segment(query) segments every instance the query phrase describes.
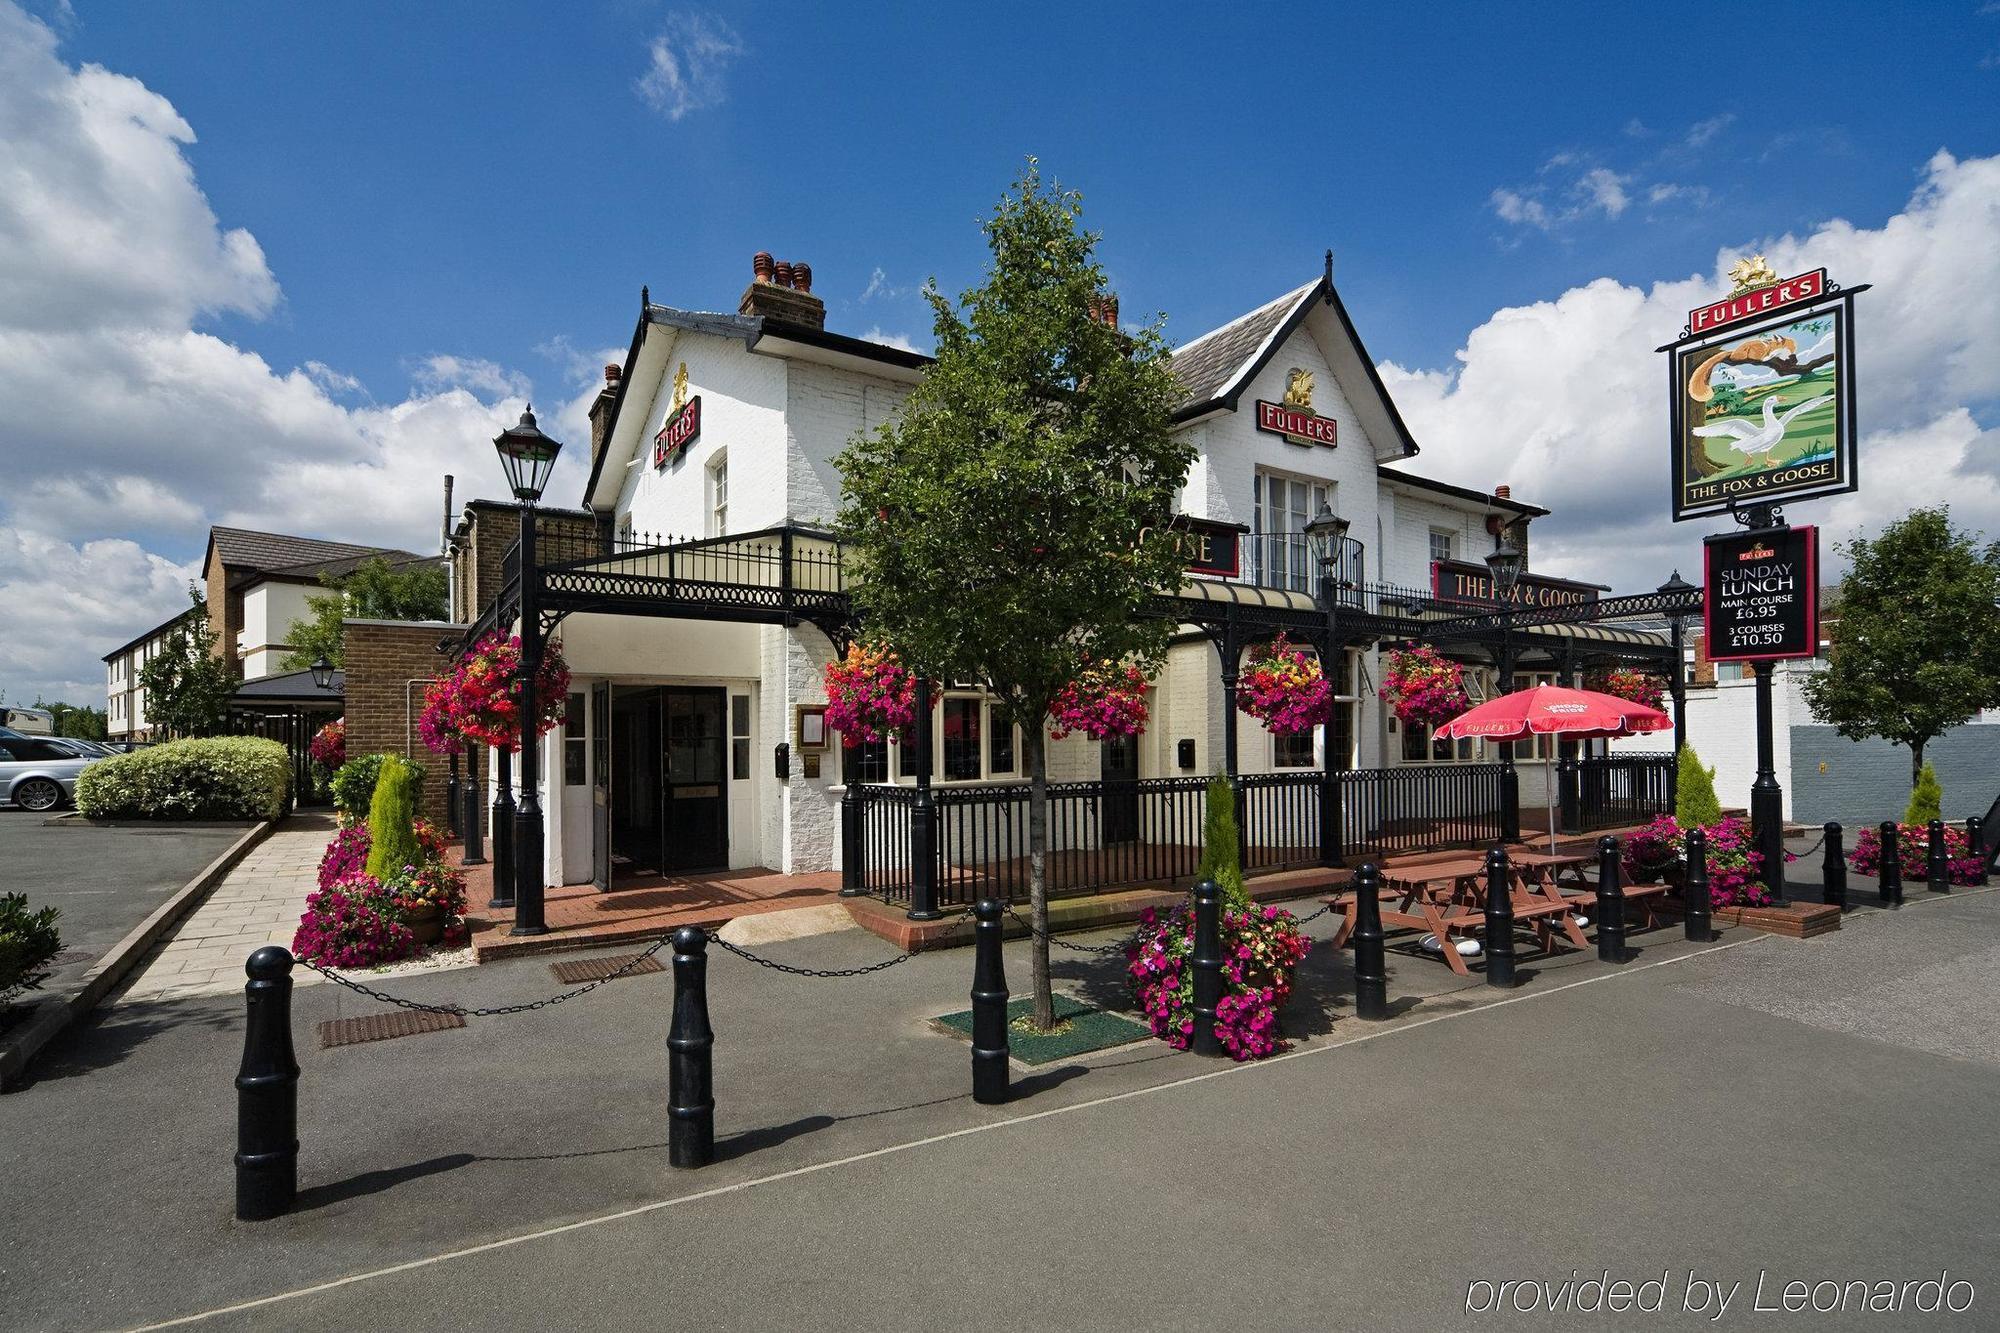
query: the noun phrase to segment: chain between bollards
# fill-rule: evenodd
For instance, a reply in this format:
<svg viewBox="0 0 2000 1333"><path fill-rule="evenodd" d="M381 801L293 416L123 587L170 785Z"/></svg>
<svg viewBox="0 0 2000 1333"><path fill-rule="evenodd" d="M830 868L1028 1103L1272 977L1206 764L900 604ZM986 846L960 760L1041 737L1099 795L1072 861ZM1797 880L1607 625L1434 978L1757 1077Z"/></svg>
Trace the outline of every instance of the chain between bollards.
<svg viewBox="0 0 2000 1333"><path fill-rule="evenodd" d="M1682 890L1684 902L1684 933L1687 941L1703 943L1712 942L1716 937L1713 927L1711 894L1709 880L1705 831L1698 827L1688 830L1685 841L1687 863Z"/></svg>
<svg viewBox="0 0 2000 1333"><path fill-rule="evenodd" d="M1823 902L1845 911L1848 907L1847 888L1847 867L1844 857L1843 826L1837 821L1828 821L1824 827L1825 856L1823 863Z"/></svg>
<svg viewBox="0 0 2000 1333"><path fill-rule="evenodd" d="M1010 1057L1007 1010L1009 1000L1002 950L1005 904L993 899L984 899L975 904L975 970L970 996L972 1004L972 1069L974 1101L983 1104L1004 1104L1009 1097Z"/></svg>
<svg viewBox="0 0 2000 1333"><path fill-rule="evenodd" d="M1879 845L1878 886L1879 899L1883 906L1899 908L1904 900L1900 852L1900 829L1894 821L1885 821L1878 828Z"/></svg>
<svg viewBox="0 0 2000 1333"><path fill-rule="evenodd" d="M714 1160L714 1103L712 1077L713 1032L709 1020L706 989L708 935L700 927L683 926L672 934L675 994L669 1036L669 1163L675 1168L700 1168Z"/></svg>
<svg viewBox="0 0 2000 1333"><path fill-rule="evenodd" d="M1597 917L1597 944L1599 960L1623 964L1631 959L1625 946L1624 901L1622 889L1619 839L1612 835L1604 835L1598 840L1599 870L1596 899Z"/></svg>
<svg viewBox="0 0 2000 1333"><path fill-rule="evenodd" d="M1222 974L1224 963L1221 952L1220 929L1220 890L1213 880L1202 880L1193 887L1194 931L1191 950L1193 1022L1190 1047L1196 1055L1220 1056L1222 1049L1216 1028L1218 1007L1222 996Z"/></svg>
<svg viewBox="0 0 2000 1333"><path fill-rule="evenodd" d="M1949 861L1945 837L1945 827L1942 819L1934 818L1927 824L1927 856L1926 875L1928 891L1934 893L1949 893Z"/></svg>
<svg viewBox="0 0 2000 1333"><path fill-rule="evenodd" d="M1355 1001L1357 1016L1365 1020L1381 1020L1389 1017L1386 993L1386 955L1380 908L1380 869L1371 861L1360 866L1355 873L1356 907L1356 925L1352 935L1356 994Z"/></svg>
<svg viewBox="0 0 2000 1333"><path fill-rule="evenodd" d="M274 1218L290 1210L297 1194L297 1088L300 1074L290 1033L293 956L280 946L265 946L252 953L246 963L246 1022L243 1055L235 1083L238 1093L237 1149L235 1156L235 1215L239 1220L253 1221Z"/></svg>
<svg viewBox="0 0 2000 1333"><path fill-rule="evenodd" d="M1512 987L1516 979L1516 960L1510 866L1505 848L1496 846L1488 851L1485 860L1486 895L1484 925L1485 981L1492 987Z"/></svg>

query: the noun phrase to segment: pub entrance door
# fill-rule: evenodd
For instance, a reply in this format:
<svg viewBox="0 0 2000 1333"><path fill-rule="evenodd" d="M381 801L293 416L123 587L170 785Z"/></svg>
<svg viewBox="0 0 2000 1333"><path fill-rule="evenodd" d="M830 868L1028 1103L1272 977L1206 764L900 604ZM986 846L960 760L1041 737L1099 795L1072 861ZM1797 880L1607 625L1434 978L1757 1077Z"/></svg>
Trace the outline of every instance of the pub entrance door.
<svg viewBox="0 0 2000 1333"><path fill-rule="evenodd" d="M1139 761L1137 736L1124 736L1101 741L1101 773L1102 785L1100 837L1105 845L1134 842L1139 838Z"/></svg>
<svg viewBox="0 0 2000 1333"><path fill-rule="evenodd" d="M664 870L675 871L722 868L728 864L727 771L728 750L727 691L721 688L668 688L664 692L665 751L663 756L665 808L663 822L665 833Z"/></svg>

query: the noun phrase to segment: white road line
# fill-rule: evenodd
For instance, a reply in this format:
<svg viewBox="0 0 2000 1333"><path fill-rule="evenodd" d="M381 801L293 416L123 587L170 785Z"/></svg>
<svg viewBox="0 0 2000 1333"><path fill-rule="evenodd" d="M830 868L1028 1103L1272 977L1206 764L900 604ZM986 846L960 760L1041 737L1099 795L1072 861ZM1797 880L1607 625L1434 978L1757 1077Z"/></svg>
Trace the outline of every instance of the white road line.
<svg viewBox="0 0 2000 1333"><path fill-rule="evenodd" d="M359 1273L170 1320L137 1326L135 1333L183 1326L220 1316L252 1310L337 1289L346 1286L785 1181L994 1130L1003 1129L1239 1074L1247 1074L1282 1063L1406 1033L1438 1023L1480 1015L1509 1005L1552 997L1565 991L1703 957L1772 937L1751 933L1744 938L1674 957L1568 982L1543 990L1520 993L1489 1003L1363 1033L1349 1039L1301 1048L1256 1061L1228 1065L1202 1073L1006 1119L962 1128L568 1223Z"/></svg>

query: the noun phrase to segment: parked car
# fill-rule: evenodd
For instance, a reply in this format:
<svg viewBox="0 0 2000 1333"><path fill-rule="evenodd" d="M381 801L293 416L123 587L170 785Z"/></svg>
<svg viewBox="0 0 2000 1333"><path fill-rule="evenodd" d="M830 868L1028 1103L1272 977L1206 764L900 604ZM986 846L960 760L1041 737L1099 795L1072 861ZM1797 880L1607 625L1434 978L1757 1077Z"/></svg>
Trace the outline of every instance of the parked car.
<svg viewBox="0 0 2000 1333"><path fill-rule="evenodd" d="M49 739L80 757L91 758L101 758L117 753L104 743L84 738L64 737L49 737Z"/></svg>
<svg viewBox="0 0 2000 1333"><path fill-rule="evenodd" d="M84 757L54 738L15 736L0 738L0 798L28 811L44 812L55 808L74 797L77 775L100 756Z"/></svg>

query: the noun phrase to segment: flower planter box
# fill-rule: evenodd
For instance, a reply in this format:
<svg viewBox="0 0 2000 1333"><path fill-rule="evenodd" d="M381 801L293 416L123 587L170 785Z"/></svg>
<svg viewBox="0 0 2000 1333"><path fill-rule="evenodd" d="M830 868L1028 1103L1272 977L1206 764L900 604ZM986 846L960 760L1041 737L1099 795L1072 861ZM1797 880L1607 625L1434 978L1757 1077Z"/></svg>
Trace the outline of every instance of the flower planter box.
<svg viewBox="0 0 2000 1333"><path fill-rule="evenodd" d="M1712 909L1712 919L1716 925L1736 925L1789 938L1804 939L1838 930L1841 923L1841 910L1830 905L1805 903L1786 903L1777 905L1719 907Z"/></svg>

